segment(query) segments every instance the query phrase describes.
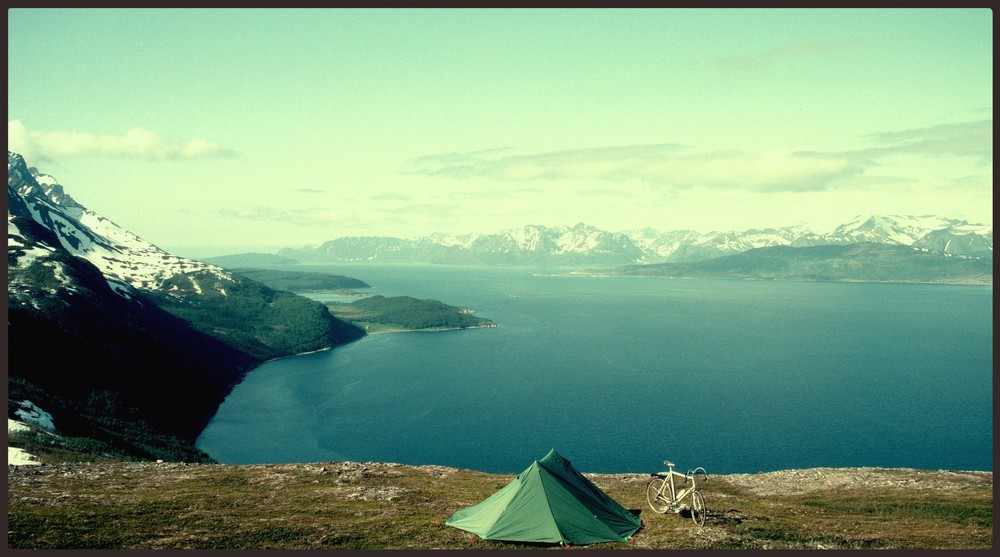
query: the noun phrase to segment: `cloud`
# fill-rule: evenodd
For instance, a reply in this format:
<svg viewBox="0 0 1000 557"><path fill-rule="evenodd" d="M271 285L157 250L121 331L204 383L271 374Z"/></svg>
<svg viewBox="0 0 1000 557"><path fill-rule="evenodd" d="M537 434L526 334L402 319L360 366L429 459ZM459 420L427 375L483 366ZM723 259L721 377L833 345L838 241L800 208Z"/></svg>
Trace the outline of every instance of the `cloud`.
<svg viewBox="0 0 1000 557"><path fill-rule="evenodd" d="M739 189L758 192L790 192L821 191L835 188L898 184L914 180L908 175L907 163L891 159L903 156L952 158L973 157L980 166L992 167L992 120L950 123L926 127L874 133L862 137L870 146L840 151L813 151L794 149L766 151L708 150L671 143L576 149L514 155L509 149L425 156L410 161L404 171L408 173L459 179L483 178L506 181L640 181L653 188L685 188ZM867 171L876 166L901 175L872 176ZM590 187L596 193L609 193L601 188Z"/></svg>
<svg viewBox="0 0 1000 557"><path fill-rule="evenodd" d="M588 197L610 197L615 198L632 197L636 194L634 191L627 189L603 188L596 188L585 190L578 192L578 195Z"/></svg>
<svg viewBox="0 0 1000 557"><path fill-rule="evenodd" d="M399 193L393 192L384 192L369 196L368 196L367 200L376 201L410 201L410 196Z"/></svg>
<svg viewBox="0 0 1000 557"><path fill-rule="evenodd" d="M309 188L295 188L290 190L291 191L299 193L312 194L319 194L326 193L326 191L321 189Z"/></svg>
<svg viewBox="0 0 1000 557"><path fill-rule="evenodd" d="M480 200L489 198L492 199L510 199L530 195L544 195L550 192L543 188L530 187L532 188L522 188L508 189L492 188L484 190L466 191L452 191L447 194L448 198L454 200Z"/></svg>
<svg viewBox="0 0 1000 557"><path fill-rule="evenodd" d="M826 54L832 52L852 49L863 43L861 38L839 40L829 39L823 40L796 42L783 45L758 53L741 56L724 57L715 60L715 64L723 68L741 70L755 70L762 69L775 61L788 58L807 57Z"/></svg>
<svg viewBox="0 0 1000 557"><path fill-rule="evenodd" d="M993 178L992 174L978 174L974 175L970 175L957 177L952 180L953 185L962 187L967 186L981 187L982 186L992 186Z"/></svg>
<svg viewBox="0 0 1000 557"><path fill-rule="evenodd" d="M928 127L873 133L862 137L877 145L853 150L819 152L813 151L798 151L794 155L805 158L842 158L860 166L872 166L883 165L889 157L951 158L958 157L972 157L979 166L992 166L993 152L992 119L969 122L947 123ZM886 183L887 177L881 177L882 182Z"/></svg>
<svg viewBox="0 0 1000 557"><path fill-rule="evenodd" d="M831 180L861 173L864 166L843 156L825 156L813 153L803 156L790 152L755 153L736 151L697 152L678 144L654 144L619 147L592 148L539 153L490 157L471 153L449 153L443 156L427 156L412 160L407 172L426 175L459 178L481 177L502 180L599 180L616 182L639 179L655 187L687 188L701 186L720 188L743 188L761 191L796 191L825 189Z"/></svg>
<svg viewBox="0 0 1000 557"><path fill-rule="evenodd" d="M781 192L816 191L828 189L833 180L860 175L864 170L864 164L846 157L817 155L803 156L797 152L777 151L762 152L723 151L690 156L675 162L670 170L670 183L684 187L705 186L715 188L735 188L763 192Z"/></svg>
<svg viewBox="0 0 1000 557"><path fill-rule="evenodd" d="M483 151L468 153L451 153L421 157L412 161L408 172L433 176L447 176L461 178L477 176L512 180L545 178L552 179L581 178L624 179L634 169L650 164L672 152L683 149L682 146L669 144L617 147L608 147L557 151L525 155L485 156L494 151Z"/></svg>
<svg viewBox="0 0 1000 557"><path fill-rule="evenodd" d="M978 121L940 124L928 127L872 134L865 136L884 146L866 149L859 152L868 156L902 155L945 156L969 156L979 158L982 163L992 163L993 145L992 118Z"/></svg>
<svg viewBox="0 0 1000 557"><path fill-rule="evenodd" d="M314 208L286 210L267 206L248 206L240 208L221 208L216 210L215 214L222 218L235 219L243 221L250 221L278 223L284 223L307 227L330 224L331 220L324 209Z"/></svg>
<svg viewBox="0 0 1000 557"><path fill-rule="evenodd" d="M412 164L419 166L427 163L440 165L441 164L460 165L488 154L495 154L510 151L510 148L502 147L504 148L495 148L472 151L464 153L458 152L454 152L431 155L416 158L411 161Z"/></svg>
<svg viewBox="0 0 1000 557"><path fill-rule="evenodd" d="M93 155L138 158L150 160L177 160L207 158L228 158L236 156L236 152L206 139L168 140L142 128L133 128L124 135L96 135L92 133L73 131L39 131L26 128L21 120L8 120L8 148L31 160L48 161L58 158Z"/></svg>

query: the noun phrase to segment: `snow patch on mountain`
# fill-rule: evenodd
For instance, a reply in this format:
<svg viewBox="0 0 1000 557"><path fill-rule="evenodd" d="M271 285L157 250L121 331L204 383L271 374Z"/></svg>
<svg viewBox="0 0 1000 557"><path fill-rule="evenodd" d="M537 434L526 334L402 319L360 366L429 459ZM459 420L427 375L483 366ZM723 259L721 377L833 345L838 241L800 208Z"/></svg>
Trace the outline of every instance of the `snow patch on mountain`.
<svg viewBox="0 0 1000 557"><path fill-rule="evenodd" d="M19 250L24 255L20 255L18 259L20 266L28 266L37 259L42 258L54 252L54 248L50 246L40 243L30 243L21 235L19 230L13 222L8 221L8 249L14 248Z"/></svg>
<svg viewBox="0 0 1000 557"><path fill-rule="evenodd" d="M48 432L55 432L55 425L51 415L30 401L11 401L20 408L13 413L20 419L16 420L8 418L8 435L27 432L35 428ZM21 448L8 446L8 465L40 465L38 458Z"/></svg>
<svg viewBox="0 0 1000 557"><path fill-rule="evenodd" d="M56 430L52 416L32 402L28 400L13 402L20 407L14 413L22 422L27 423L48 431L54 431Z"/></svg>
<svg viewBox="0 0 1000 557"><path fill-rule="evenodd" d="M927 215L923 216L911 216L889 215L884 216L871 215L857 217L853 220L839 226L833 231L832 236L859 241L871 241L884 243L888 242L903 245L911 245L929 232L935 230L946 228L952 225L955 221L941 217Z"/></svg>
<svg viewBox="0 0 1000 557"><path fill-rule="evenodd" d="M431 242L446 247L455 247L467 249L479 238L480 234L473 234L453 235L442 233L434 233L425 239ZM415 242L421 239L414 239Z"/></svg>
<svg viewBox="0 0 1000 557"><path fill-rule="evenodd" d="M537 251L540 247L543 233L541 227L535 226L529 226L523 228L506 231L505 235L511 240L512 247L529 251Z"/></svg>
<svg viewBox="0 0 1000 557"><path fill-rule="evenodd" d="M14 189L26 208L30 218L55 233L62 248L74 255L89 261L101 271L112 289L127 298L132 298L129 288L160 290L166 281L178 275L189 275L195 273L208 273L225 282L231 276L218 266L172 255L122 228L110 220L87 209L65 194L62 186L50 175L38 173L34 168L26 169L22 156L8 152L8 190ZM8 213L8 248L20 249L15 264L23 269L56 246L46 246L40 242L28 242L21 233L9 208ZM191 279L193 286L198 294L204 293L200 285Z"/></svg>
<svg viewBox="0 0 1000 557"><path fill-rule="evenodd" d="M37 457L27 452L23 449L14 447L8 447L8 465L39 465L41 464L37 459Z"/></svg>

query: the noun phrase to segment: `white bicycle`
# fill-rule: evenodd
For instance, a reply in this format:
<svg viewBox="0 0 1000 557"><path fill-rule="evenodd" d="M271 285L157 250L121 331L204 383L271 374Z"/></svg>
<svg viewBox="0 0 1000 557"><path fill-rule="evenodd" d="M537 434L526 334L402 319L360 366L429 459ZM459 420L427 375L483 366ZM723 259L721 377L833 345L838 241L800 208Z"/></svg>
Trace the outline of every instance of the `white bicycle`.
<svg viewBox="0 0 1000 557"><path fill-rule="evenodd" d="M669 512L680 513L684 511L689 511L692 519L698 526L703 526L705 522L707 511L704 498L697 488L697 479L699 475L706 481L709 476L703 467L698 467L683 474L673 470L675 465L668 461L663 461L669 471L654 473L652 479L648 482L646 491L648 503L653 511L659 514ZM675 477L682 480L681 487L690 482L690 487L682 487L679 491L675 483ZM690 498L690 504L683 501Z"/></svg>

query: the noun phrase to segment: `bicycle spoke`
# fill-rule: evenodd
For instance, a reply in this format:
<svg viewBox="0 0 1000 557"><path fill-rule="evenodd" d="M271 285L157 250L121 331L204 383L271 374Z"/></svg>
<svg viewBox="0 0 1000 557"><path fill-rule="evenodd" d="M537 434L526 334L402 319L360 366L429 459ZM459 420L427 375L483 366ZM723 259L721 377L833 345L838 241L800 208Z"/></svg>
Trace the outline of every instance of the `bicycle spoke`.
<svg viewBox="0 0 1000 557"><path fill-rule="evenodd" d="M653 511L659 514L665 514L669 505L662 491L665 486L663 478L653 478L647 485L647 500L650 507Z"/></svg>
<svg viewBox="0 0 1000 557"><path fill-rule="evenodd" d="M707 511L703 497L699 491L694 491L692 494L692 501L691 512L692 520L699 526L703 526L706 519Z"/></svg>

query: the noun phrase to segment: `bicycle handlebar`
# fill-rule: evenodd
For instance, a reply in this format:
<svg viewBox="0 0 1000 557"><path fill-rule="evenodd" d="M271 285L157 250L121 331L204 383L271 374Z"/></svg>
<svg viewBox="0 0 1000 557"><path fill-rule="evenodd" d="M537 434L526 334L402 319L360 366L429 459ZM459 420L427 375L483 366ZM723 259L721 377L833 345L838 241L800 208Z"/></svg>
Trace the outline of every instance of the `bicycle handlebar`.
<svg viewBox="0 0 1000 557"><path fill-rule="evenodd" d="M687 475L692 476L698 474L704 475L706 481L708 479L708 475L706 470L702 467L698 467L692 470L688 470Z"/></svg>
<svg viewBox="0 0 1000 557"><path fill-rule="evenodd" d="M689 478L697 474L703 475L705 480L707 480L709 476L704 467L699 466L693 469L689 469L686 474L682 475L686 478ZM675 474L681 477L681 473L672 471L676 464L664 459L663 463L668 468L668 472L664 473L659 473L651 474L657 476L666 476L671 474Z"/></svg>

